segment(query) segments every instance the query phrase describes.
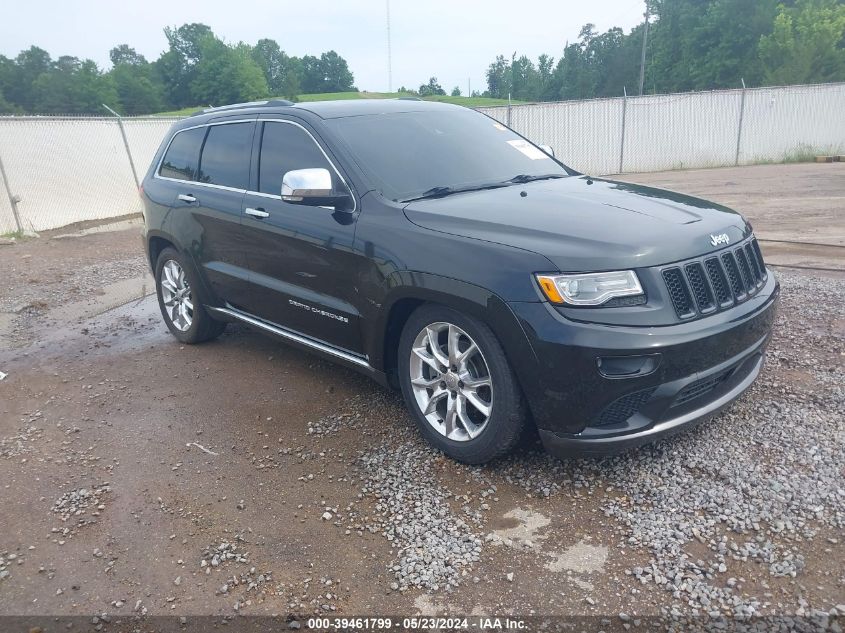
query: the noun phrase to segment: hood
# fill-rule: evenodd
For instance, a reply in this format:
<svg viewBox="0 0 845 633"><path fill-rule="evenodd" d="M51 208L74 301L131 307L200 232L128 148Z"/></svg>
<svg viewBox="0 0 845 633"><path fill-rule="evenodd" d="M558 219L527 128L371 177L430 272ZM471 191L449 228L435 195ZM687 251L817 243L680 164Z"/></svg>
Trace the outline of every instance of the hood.
<svg viewBox="0 0 845 633"><path fill-rule="evenodd" d="M428 229L507 245L535 252L545 256L562 272L594 271L655 266L698 256L723 248L724 244L712 245L711 236L727 234L732 245L749 234L750 228L738 213L726 207L685 195L638 185L579 176L536 182L496 189L462 193L442 198L414 201L405 206L405 214L411 222Z"/></svg>

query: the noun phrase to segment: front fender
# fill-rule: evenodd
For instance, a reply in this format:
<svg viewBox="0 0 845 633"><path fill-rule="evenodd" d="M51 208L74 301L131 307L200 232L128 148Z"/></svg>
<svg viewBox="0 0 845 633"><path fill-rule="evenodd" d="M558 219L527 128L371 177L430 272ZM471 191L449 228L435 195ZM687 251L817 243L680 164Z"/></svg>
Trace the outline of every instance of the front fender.
<svg viewBox="0 0 845 633"><path fill-rule="evenodd" d="M396 354L395 345L399 336L391 336L391 328L395 328L395 320L399 306L407 306L409 302L441 304L478 319L488 325L499 340L518 380L532 367L536 367L537 357L521 324L507 303L490 290L464 281L428 273L409 271L395 271L385 281L386 293L380 310L375 317L375 321L370 340L365 341L371 366L381 371L387 371L394 365L388 355Z"/></svg>

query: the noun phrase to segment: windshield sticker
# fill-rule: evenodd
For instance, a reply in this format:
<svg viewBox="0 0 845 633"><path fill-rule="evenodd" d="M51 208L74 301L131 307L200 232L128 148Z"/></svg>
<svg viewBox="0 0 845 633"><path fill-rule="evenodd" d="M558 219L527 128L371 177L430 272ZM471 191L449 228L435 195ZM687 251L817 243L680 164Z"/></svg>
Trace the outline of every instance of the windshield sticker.
<svg viewBox="0 0 845 633"><path fill-rule="evenodd" d="M500 123L496 122L494 122L493 125L494 128L501 131L506 131L507 129L505 126Z"/></svg>
<svg viewBox="0 0 845 633"><path fill-rule="evenodd" d="M540 160L549 158L546 154L539 149L523 139L508 140L507 143L515 149L519 151L532 160Z"/></svg>

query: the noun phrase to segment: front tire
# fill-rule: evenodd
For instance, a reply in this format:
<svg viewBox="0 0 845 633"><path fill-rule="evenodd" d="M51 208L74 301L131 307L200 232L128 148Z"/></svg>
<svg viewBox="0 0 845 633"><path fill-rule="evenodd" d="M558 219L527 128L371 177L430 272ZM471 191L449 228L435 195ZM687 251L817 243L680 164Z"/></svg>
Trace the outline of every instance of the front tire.
<svg viewBox="0 0 845 633"><path fill-rule="evenodd" d="M482 464L508 453L518 444L524 428L525 418L521 392L500 344L494 334L484 323L444 306L426 305L417 309L405 324L398 347L398 364L401 388L406 404L426 440L435 447L456 460L471 464Z"/></svg>
<svg viewBox="0 0 845 633"><path fill-rule="evenodd" d="M224 331L226 324L213 319L204 308L196 290L199 286L199 282L190 263L186 258L173 248L165 248L158 257L155 269L157 297L162 315L169 330L180 342L188 344L200 343L216 338Z"/></svg>

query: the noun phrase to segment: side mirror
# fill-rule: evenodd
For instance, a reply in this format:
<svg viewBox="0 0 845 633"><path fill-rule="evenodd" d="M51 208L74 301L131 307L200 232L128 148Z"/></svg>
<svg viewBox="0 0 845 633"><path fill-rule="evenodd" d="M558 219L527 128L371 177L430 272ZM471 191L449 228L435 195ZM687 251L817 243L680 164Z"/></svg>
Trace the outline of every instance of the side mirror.
<svg viewBox="0 0 845 633"><path fill-rule="evenodd" d="M550 145L544 144L540 144L542 145L538 145L539 149L540 149L550 156L554 158L555 154L553 149Z"/></svg>
<svg viewBox="0 0 845 633"><path fill-rule="evenodd" d="M284 174L281 189L281 197L284 202L309 206L321 206L334 207L341 210L350 206L351 198L348 192L337 192L333 189L331 174L326 168L309 168L289 171Z"/></svg>

